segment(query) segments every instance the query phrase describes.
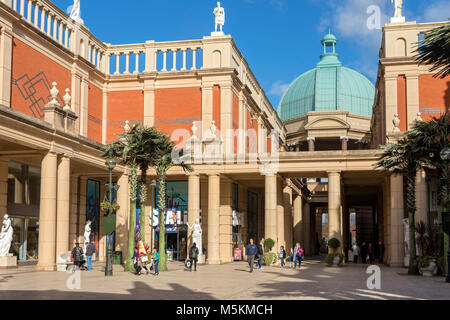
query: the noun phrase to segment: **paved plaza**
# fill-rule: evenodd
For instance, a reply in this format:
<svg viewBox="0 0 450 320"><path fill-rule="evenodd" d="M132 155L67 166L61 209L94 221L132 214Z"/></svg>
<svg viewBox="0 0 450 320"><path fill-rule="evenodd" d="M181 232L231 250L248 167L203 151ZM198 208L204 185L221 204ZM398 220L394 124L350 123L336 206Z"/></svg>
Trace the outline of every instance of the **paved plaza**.
<svg viewBox="0 0 450 320"><path fill-rule="evenodd" d="M36 272L33 267L21 267L15 270L0 270L0 299L88 299L111 300L117 299L200 300L211 300L215 299L226 300L266 300L270 299L291 300L309 299L320 300L335 299L348 300L431 299L450 299L450 286L443 277L427 278L416 276L407 276L407 269L381 267L381 290L371 290L367 288L367 280L370 275L366 274L367 266L357 265L348 265L342 268L330 268L318 259L307 261L301 271L276 267L265 267L262 271L256 270L250 275L247 263L242 262L216 266L199 266L198 272L187 272L181 263L169 263L170 271L161 273L159 277L143 275L139 277L130 273L123 272L121 266L115 266L113 278L105 278L100 265L90 272L81 272L80 290L70 290L66 283L71 274L51 272Z"/></svg>

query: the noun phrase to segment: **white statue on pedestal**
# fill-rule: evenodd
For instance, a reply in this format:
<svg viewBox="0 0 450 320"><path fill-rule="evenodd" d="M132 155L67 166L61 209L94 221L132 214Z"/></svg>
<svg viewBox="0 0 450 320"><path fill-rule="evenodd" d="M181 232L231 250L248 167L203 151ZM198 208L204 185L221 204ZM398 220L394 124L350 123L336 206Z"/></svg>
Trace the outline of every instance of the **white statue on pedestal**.
<svg viewBox="0 0 450 320"><path fill-rule="evenodd" d="M86 253L86 243L90 243L91 229L91 221L88 220L86 223L85 227L84 238L84 250Z"/></svg>
<svg viewBox="0 0 450 320"><path fill-rule="evenodd" d="M9 252L11 245L13 237L13 229L11 225L11 220L7 214L5 214L3 218L2 229L1 228L0 239L0 257L2 257L9 256Z"/></svg>
<svg viewBox="0 0 450 320"><path fill-rule="evenodd" d="M77 22L81 24L84 24L84 22L81 18L80 1L81 0L74 0L74 2L73 7L71 12L70 17L71 18Z"/></svg>
<svg viewBox="0 0 450 320"><path fill-rule="evenodd" d="M194 229L193 230L192 235L192 240L191 244L196 243L198 250L199 248L200 255L204 254L203 253L202 238L202 230L198 217L196 220L195 218L195 222L191 227L188 222L187 225L190 230Z"/></svg>
<svg viewBox="0 0 450 320"><path fill-rule="evenodd" d="M214 36L219 35L223 35L223 27L225 23L225 9L222 7L220 2L217 2L217 6L214 10L213 13L215 16L215 32L214 32L210 35ZM218 29L220 26L220 30L218 33Z"/></svg>
<svg viewBox="0 0 450 320"><path fill-rule="evenodd" d="M405 18L402 14L403 4L403 0L391 0L391 1L394 5L395 11L394 16L395 17L391 18L391 23L394 23L405 22Z"/></svg>

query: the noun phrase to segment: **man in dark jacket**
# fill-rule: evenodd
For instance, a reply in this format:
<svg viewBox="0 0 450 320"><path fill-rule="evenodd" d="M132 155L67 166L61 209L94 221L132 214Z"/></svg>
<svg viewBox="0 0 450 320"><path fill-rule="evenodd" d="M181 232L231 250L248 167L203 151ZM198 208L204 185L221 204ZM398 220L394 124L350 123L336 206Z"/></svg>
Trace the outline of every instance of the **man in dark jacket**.
<svg viewBox="0 0 450 320"><path fill-rule="evenodd" d="M262 265L264 250L263 252L264 240L262 240L261 239L260 244L257 245L258 253L258 261L257 263L258 269L262 270Z"/></svg>
<svg viewBox="0 0 450 320"><path fill-rule="evenodd" d="M83 255L84 253L82 248L81 248L79 243L76 243L76 247L74 248L72 252L74 263L74 265L78 267L79 268L82 266L83 262Z"/></svg>
<svg viewBox="0 0 450 320"><path fill-rule="evenodd" d="M199 253L199 249L197 247L195 242L190 249L189 252L189 258L191 261L190 270L192 273L192 266L194 263L194 270L196 273L198 257Z"/></svg>
<svg viewBox="0 0 450 320"><path fill-rule="evenodd" d="M87 265L87 269L88 271L92 270L92 260L93 256L96 252L96 247L93 241L92 240L90 244L87 243L86 252Z"/></svg>
<svg viewBox="0 0 450 320"><path fill-rule="evenodd" d="M254 272L253 271L253 269L255 257L256 256L258 252L258 248L257 247L254 243L253 239L250 239L250 243L247 245L246 250L246 254L247 258L250 268L250 273Z"/></svg>

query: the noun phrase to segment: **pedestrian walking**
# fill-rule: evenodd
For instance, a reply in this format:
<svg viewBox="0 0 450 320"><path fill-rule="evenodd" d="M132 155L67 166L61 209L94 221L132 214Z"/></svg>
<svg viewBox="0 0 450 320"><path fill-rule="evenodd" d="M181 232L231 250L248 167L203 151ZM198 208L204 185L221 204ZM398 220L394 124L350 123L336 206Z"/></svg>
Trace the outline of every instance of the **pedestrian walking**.
<svg viewBox="0 0 450 320"><path fill-rule="evenodd" d="M374 249L372 243L369 243L368 247L367 252L368 259L370 264L373 264L374 258Z"/></svg>
<svg viewBox="0 0 450 320"><path fill-rule="evenodd" d="M365 264L367 263L367 247L366 242L363 242L361 246L361 251L362 263Z"/></svg>
<svg viewBox="0 0 450 320"><path fill-rule="evenodd" d="M160 257L159 253L158 253L156 248L153 249L153 254L154 266L155 276L159 276L159 272L158 268Z"/></svg>
<svg viewBox="0 0 450 320"><path fill-rule="evenodd" d="M194 265L194 270L196 273L198 257L199 253L199 249L197 248L196 243L193 243L193 244L189 251L189 259L191 260L190 269L191 273L192 271L192 265Z"/></svg>
<svg viewBox="0 0 450 320"><path fill-rule="evenodd" d="M254 272L253 271L255 257L258 253L258 249L256 245L254 243L253 239L250 239L249 243L246 248L246 254L249 266L250 266L250 273Z"/></svg>
<svg viewBox="0 0 450 320"><path fill-rule="evenodd" d="M304 256L304 251L301 247L301 244L299 243L297 243L294 249L294 269L298 268L297 267L297 263L299 266L299 268L301 268L301 264Z"/></svg>
<svg viewBox="0 0 450 320"><path fill-rule="evenodd" d="M135 273L136 275L140 275L140 271L143 269L139 266L138 261L138 247L135 247L134 249L134 253L131 259L132 259L134 267L136 272Z"/></svg>
<svg viewBox="0 0 450 320"><path fill-rule="evenodd" d="M381 240L379 242L375 249L375 256L379 264L382 264L383 262L384 255L385 251L385 247Z"/></svg>
<svg viewBox="0 0 450 320"><path fill-rule="evenodd" d="M290 264L290 268L294 267L293 266L294 260L294 252L292 247L290 250L289 259L288 257Z"/></svg>
<svg viewBox="0 0 450 320"><path fill-rule="evenodd" d="M140 271L142 271L143 268L144 270L145 268L147 276L149 273L149 271L146 264L147 264L148 260L148 254L147 250L144 245L142 241L139 241L138 244L138 249L137 260L138 264L141 269ZM142 272L139 272L139 276L141 273Z"/></svg>
<svg viewBox="0 0 450 320"><path fill-rule="evenodd" d="M280 251L280 255L281 267L284 268L285 266L286 250L285 252L284 246L281 246Z"/></svg>
<svg viewBox="0 0 450 320"><path fill-rule="evenodd" d="M357 242L355 242L352 248L353 254L353 263L356 264L358 263L358 258L360 254L360 247L359 247Z"/></svg>
<svg viewBox="0 0 450 320"><path fill-rule="evenodd" d="M76 245L72 251L72 254L74 266L75 266L80 270L82 269L82 265L84 264L83 254L84 255L83 249L80 247L80 243L76 243Z"/></svg>
<svg viewBox="0 0 450 320"><path fill-rule="evenodd" d="M93 256L96 252L96 247L93 241L90 242L92 243L86 243L86 253L87 267L87 271L93 270L92 269L92 264Z"/></svg>
<svg viewBox="0 0 450 320"><path fill-rule="evenodd" d="M262 264L264 252L264 240L263 238L257 246L258 252L258 257L257 266L259 270L263 270Z"/></svg>

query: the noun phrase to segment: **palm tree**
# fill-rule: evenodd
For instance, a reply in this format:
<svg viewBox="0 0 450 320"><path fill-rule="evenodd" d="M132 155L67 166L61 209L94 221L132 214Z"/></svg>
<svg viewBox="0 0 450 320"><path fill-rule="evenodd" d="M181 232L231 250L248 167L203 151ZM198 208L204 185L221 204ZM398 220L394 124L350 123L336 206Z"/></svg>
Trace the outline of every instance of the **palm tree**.
<svg viewBox="0 0 450 320"><path fill-rule="evenodd" d="M423 168L424 163L417 156L415 141L409 138L407 132L407 136L402 138L395 144L389 144L382 147L383 153L379 160L375 165L377 168L381 168L385 171L389 170L393 174L407 175L407 209L409 216L410 240L410 260L408 274L414 274L418 273L415 267L416 253L415 228L416 196L415 197L416 182L416 177L417 171Z"/></svg>
<svg viewBox="0 0 450 320"><path fill-rule="evenodd" d="M423 39L418 42L418 47L416 50L417 54L416 59L420 64L428 64L433 65L430 70L431 72L438 71L434 76L444 78L450 74L450 21L444 25L426 32Z"/></svg>
<svg viewBox="0 0 450 320"><path fill-rule="evenodd" d="M427 122L419 121L415 123L412 130L409 134L410 138L416 140L416 150L418 155L429 167L434 168L438 171L438 176L442 177L440 184L438 198L439 204L439 218L440 228L439 232L444 240L444 252L440 252L445 256L447 255L449 243L449 237L443 232L442 223L442 212L450 210L449 187L447 182L449 178L447 168L448 164L439 156L442 149L450 147L450 115L447 113L438 118L434 116L431 121ZM445 265L448 259L444 259Z"/></svg>
<svg viewBox="0 0 450 320"><path fill-rule="evenodd" d="M159 190L158 199L159 221L159 243L160 265L159 269L162 271L167 271L167 258L165 250L165 221L166 201L166 177L168 170L175 166L179 166L186 172L192 172L192 167L181 161L178 161L172 158L172 152L174 151L175 145L168 136L161 132L158 132L158 138L153 141L155 148L153 156L151 159L152 165L155 168L158 179L158 192ZM182 151L178 152L182 157Z"/></svg>

